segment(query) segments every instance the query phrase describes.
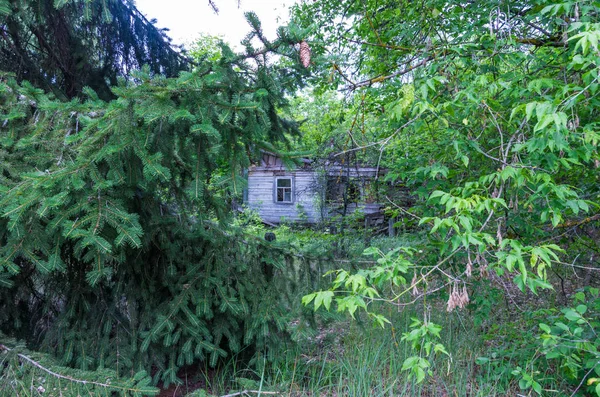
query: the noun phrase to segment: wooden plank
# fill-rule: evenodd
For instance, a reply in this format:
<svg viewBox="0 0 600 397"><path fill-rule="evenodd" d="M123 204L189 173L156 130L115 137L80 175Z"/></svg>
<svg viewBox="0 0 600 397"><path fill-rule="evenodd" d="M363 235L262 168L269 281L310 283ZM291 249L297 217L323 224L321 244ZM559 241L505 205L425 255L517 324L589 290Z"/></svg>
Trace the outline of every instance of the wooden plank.
<svg viewBox="0 0 600 397"><path fill-rule="evenodd" d="M284 172L271 168L264 170L251 170L248 175L247 204L258 211L262 219L279 223L282 216L292 222L301 219L315 222L322 218L323 211L317 204L315 198L318 194L317 188L318 176L314 171L302 171ZM273 195L276 176L292 176L294 180L294 202L290 204L273 203ZM376 203L360 203L349 205L346 212L350 213L359 208L367 216L380 214L380 205ZM368 174L374 171L373 169L365 169L361 172ZM330 216L335 213L325 208L324 212ZM362 173L350 172L351 175L358 175ZM297 205L303 206L300 210Z"/></svg>

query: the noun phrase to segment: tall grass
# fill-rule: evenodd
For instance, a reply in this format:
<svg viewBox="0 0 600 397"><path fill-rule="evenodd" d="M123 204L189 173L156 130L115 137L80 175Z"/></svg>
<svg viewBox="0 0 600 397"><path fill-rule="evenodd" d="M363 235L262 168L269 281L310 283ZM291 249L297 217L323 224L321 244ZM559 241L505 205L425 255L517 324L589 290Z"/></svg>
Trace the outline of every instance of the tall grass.
<svg viewBox="0 0 600 397"><path fill-rule="evenodd" d="M406 331L411 317L418 317L419 313L414 308L390 314L393 326L383 329L358 321L339 321L323 326L318 336L302 341L295 346L277 355L277 360L265 364L264 370L253 371L237 368L234 360L230 361L229 368L221 368L219 376L211 380L211 391L217 395L232 391L262 387L262 391L276 392L285 396L346 396L350 397L367 396L494 396L517 395L518 387L510 377L500 375L496 367L484 360L476 360L486 352L483 339L460 313L440 313L431 320L444 327L441 341L446 347L451 356L451 361L443 357L434 358L430 375L420 384L410 378L407 371L401 371L404 360L415 353L401 340L402 332ZM244 387L240 385L240 377L247 383Z"/></svg>

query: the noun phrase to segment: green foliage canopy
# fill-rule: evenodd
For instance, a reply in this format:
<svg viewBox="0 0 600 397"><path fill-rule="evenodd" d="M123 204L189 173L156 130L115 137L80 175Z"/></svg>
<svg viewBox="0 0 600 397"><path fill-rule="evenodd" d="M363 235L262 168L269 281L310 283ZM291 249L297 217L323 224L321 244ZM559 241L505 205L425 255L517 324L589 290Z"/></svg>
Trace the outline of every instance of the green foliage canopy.
<svg viewBox="0 0 600 397"><path fill-rule="evenodd" d="M439 0L407 1L362 1L342 0L301 3L295 8L295 22L314 31L310 41L319 68L313 81L319 87L336 89L362 97L365 109L378 116L379 138L359 141L357 147L377 147L390 180L410 187L418 201L410 208L395 207L395 214L419 223L430 236L419 252L400 248L391 252L366 252L377 257L379 265L351 274L340 270L330 290L307 296L305 302L330 305L342 311L368 310L373 302L383 299L396 305L427 298L430 291L439 291L448 299L448 310L465 306L470 296L485 295L485 281L505 290L511 280L523 291L550 287L548 273L581 287L592 278L572 278L581 267L597 272L599 201L599 177L598 80L600 24L597 2L506 1L460 2ZM600 374L600 368L593 359L566 374L578 389L590 373ZM598 341L594 337L588 341L597 351ZM373 319L383 324L382 319L373 313Z"/></svg>
<svg viewBox="0 0 600 397"><path fill-rule="evenodd" d="M79 95L84 87L91 87L103 100L114 99L109 86L117 85L117 78L128 76L130 72L146 65L154 73L175 77L179 72L188 68L189 63L180 50L172 47L164 29L158 29L139 12L131 1L121 0L92 1L72 0L37 0L29 1L1 0L0 5L0 24L1 28L0 53L0 70L14 73L19 81L26 80L61 99L69 99Z"/></svg>
<svg viewBox="0 0 600 397"><path fill-rule="evenodd" d="M377 142L363 141L364 146L377 146L383 155L383 163L392 171L388 176L408 184L426 205L416 209L422 224L429 223L436 253L431 260L453 253L454 257L448 264L460 275L476 256L481 267L492 265L498 272L518 270L518 284L534 288L538 279L544 278L546 267L559 258L548 253L541 255L535 247L540 243L574 243L558 237L564 227L586 224L590 220L583 214L597 207L598 190L597 67L597 10L592 2L558 4L498 1L464 5L457 3L432 0L414 3L341 1L305 3L296 8L296 21L314 30L313 45L322 65L314 84L352 91L364 98L364 106L380 112L381 139Z"/></svg>
<svg viewBox="0 0 600 397"><path fill-rule="evenodd" d="M243 187L242 170L249 165L249 158L263 146L282 138L292 130L277 114L277 109L286 105L283 93L294 90L304 72L290 62L282 68L266 58L275 49L281 57L296 57L293 45L296 39L281 28L279 40L256 50L247 42L247 54L235 54L223 44L220 59L198 63L193 72L183 72L176 78L167 78L146 67L111 88L114 100L105 103L92 88L83 88L84 98L66 102L57 100L31 84L4 75L0 83L0 275L0 329L8 335L25 339L31 347L53 353L64 364L87 370L110 368L122 373L147 369L156 382L178 382L177 372L182 366L204 361L213 366L229 353L240 352L248 359L272 354L271 348L288 340L290 305L284 300L289 288L282 273L286 258L276 246L226 226L234 193ZM256 27L256 17L250 14L249 21Z"/></svg>

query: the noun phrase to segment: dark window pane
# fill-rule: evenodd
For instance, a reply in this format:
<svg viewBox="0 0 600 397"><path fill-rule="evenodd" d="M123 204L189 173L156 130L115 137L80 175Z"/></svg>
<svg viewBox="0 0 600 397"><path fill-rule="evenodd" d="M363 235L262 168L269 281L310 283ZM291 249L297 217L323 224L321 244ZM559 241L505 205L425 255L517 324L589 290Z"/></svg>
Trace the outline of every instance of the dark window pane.
<svg viewBox="0 0 600 397"><path fill-rule="evenodd" d="M283 189L278 188L277 191L277 197L276 201L279 202L285 201L284 200L283 193Z"/></svg>
<svg viewBox="0 0 600 397"><path fill-rule="evenodd" d="M283 188L284 187L291 187L291 179L287 178L283 179L278 179L277 182L277 187Z"/></svg>

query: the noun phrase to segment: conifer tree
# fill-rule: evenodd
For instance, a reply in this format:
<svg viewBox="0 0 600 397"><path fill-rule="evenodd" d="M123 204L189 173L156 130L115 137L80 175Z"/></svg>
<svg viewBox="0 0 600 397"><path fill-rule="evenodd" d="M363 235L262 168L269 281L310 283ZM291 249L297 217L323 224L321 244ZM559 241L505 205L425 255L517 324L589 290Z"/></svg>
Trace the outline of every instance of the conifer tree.
<svg viewBox="0 0 600 397"><path fill-rule="evenodd" d="M84 394L98 396L113 396L116 392L120 395L141 396L158 395L158 388L150 386L151 379L145 371L140 371L129 378L120 378L113 370L105 369L92 372L63 367L59 365L47 355L36 352L30 352L22 345L11 339L7 339L0 334L2 341L0 345L0 359L3 364L0 370L0 395L25 396L76 396Z"/></svg>
<svg viewBox="0 0 600 397"><path fill-rule="evenodd" d="M20 83L5 74L0 84L0 331L25 340L30 348L53 354L63 364L86 371L107 368L129 376L147 369L155 382L178 382L177 371L183 366L205 360L212 366L230 353L243 351L249 359L272 354L272 348L287 341L291 305L283 299L290 290L285 286L286 258L276 243L267 243L226 225L232 196L243 187L242 173L253 153L292 132L294 127L278 118L277 109L287 104L283 95L300 83L304 68L284 59L298 60L293 44L301 41L284 28L275 42L265 40L255 15L247 16L255 32L245 40L246 55L237 55L222 44L222 56L217 62L202 62L192 71L171 79L154 73L149 65L112 88L113 101L105 102L92 88L83 88L83 98L64 102L27 82ZM284 60L271 63L268 55L276 51ZM261 48L253 48L252 38L258 38Z"/></svg>
<svg viewBox="0 0 600 397"><path fill-rule="evenodd" d="M13 72L19 81L26 80L38 87L51 92L61 99L69 99L81 94L83 88L87 86L95 90L102 99L113 99L110 85L116 85L118 77L128 76L131 71L147 65L152 72L174 77L181 71L188 68L189 62L180 50L171 46L165 29L158 29L137 10L131 0L86 1L78 0L35 0L29 1L1 0L0 5L0 70Z"/></svg>

